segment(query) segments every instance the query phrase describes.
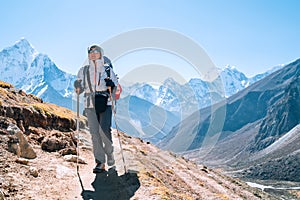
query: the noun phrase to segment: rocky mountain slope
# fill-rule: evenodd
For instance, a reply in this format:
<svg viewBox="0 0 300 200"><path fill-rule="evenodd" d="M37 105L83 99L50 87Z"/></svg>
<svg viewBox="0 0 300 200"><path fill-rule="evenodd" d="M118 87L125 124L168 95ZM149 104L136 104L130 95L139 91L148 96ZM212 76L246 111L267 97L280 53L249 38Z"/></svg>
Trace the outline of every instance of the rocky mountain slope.
<svg viewBox="0 0 300 200"><path fill-rule="evenodd" d="M128 96L121 99L117 102L117 112L116 119L118 123L118 128L123 131L135 137L139 137L152 143L155 143L169 133L174 125L175 124L179 123L181 119L173 113L165 110L164 109L149 102L139 98L135 96Z"/></svg>
<svg viewBox="0 0 300 200"><path fill-rule="evenodd" d="M180 149L187 150L184 154L189 158L214 167L223 167L230 171L238 170L239 176L256 179L282 181L290 181L299 182L300 167L299 162L300 154L299 149L299 145L300 136L298 127L300 116L299 88L300 82L300 60L296 60L283 68L275 72L229 98L224 102L217 105L200 110L201 115L200 120L195 123L196 113L174 128L170 136L162 144L169 149L176 150ZM184 137L189 138L189 142L184 143L185 147L177 145ZM186 130L192 130L187 133Z"/></svg>
<svg viewBox="0 0 300 200"><path fill-rule="evenodd" d="M76 137L78 133L75 129L75 116L72 111L47 103L43 103L42 99L29 95L7 83L0 82L0 115L0 199L90 199L177 199L278 199L258 189L252 188L242 181L223 175L221 171L211 169L194 163L167 151L163 151L149 143L114 130L113 135L116 163L116 168L109 169L106 173L95 175L91 172L94 165L89 134L86 129L86 121L85 117L80 117L80 138ZM79 144L79 170L81 185L76 170L76 148ZM119 137L122 144L127 172L125 170L119 143Z"/></svg>
<svg viewBox="0 0 300 200"><path fill-rule="evenodd" d="M196 112L172 130L170 138L166 138L165 143L176 140L175 136L180 136L181 132L176 132L180 126L194 126L191 130L195 132L195 136L185 150L191 150L200 147L208 133L210 137L216 135L218 130L222 133L218 135L219 139L223 139L228 137L244 127L259 120L259 128L255 138L249 148L249 151L253 152L261 150L270 145L294 127L300 122L299 109L299 94L300 60L298 60L277 71L245 89L232 96L225 101L203 109ZM199 119L194 125L193 123L195 118ZM175 147L171 150L177 151ZM198 116L200 111L201 115L200 118ZM182 139L179 137L178 140Z"/></svg>

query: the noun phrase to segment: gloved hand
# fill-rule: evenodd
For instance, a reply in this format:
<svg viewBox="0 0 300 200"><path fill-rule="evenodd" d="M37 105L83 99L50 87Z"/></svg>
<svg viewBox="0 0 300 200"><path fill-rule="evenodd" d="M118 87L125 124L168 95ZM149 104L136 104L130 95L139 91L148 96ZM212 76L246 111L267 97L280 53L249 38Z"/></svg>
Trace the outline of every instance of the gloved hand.
<svg viewBox="0 0 300 200"><path fill-rule="evenodd" d="M106 78L108 79L105 79L106 85L108 87L112 87L112 89L115 85L114 82L110 79Z"/></svg>
<svg viewBox="0 0 300 200"><path fill-rule="evenodd" d="M76 80L74 83L74 85L76 93L80 94L84 91L84 87L83 89L81 82L83 81L81 80Z"/></svg>

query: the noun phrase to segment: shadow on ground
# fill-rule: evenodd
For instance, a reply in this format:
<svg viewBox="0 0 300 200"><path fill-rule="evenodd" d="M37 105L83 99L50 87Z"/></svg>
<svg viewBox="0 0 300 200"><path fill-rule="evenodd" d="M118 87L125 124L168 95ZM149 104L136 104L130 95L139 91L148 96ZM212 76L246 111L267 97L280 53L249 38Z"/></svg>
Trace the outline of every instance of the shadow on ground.
<svg viewBox="0 0 300 200"><path fill-rule="evenodd" d="M121 176L118 176L117 172L113 167L106 172L101 173L97 174L96 175L95 179L92 184L94 191L87 190L83 190L81 194L84 200L129 200L134 194L138 189L140 187L140 183L136 172L129 171L129 172Z"/></svg>

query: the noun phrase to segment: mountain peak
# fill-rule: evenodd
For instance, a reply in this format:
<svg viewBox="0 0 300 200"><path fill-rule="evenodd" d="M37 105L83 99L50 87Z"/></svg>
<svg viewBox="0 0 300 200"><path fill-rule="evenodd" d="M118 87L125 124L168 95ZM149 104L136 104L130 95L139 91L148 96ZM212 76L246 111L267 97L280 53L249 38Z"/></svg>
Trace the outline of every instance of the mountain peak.
<svg viewBox="0 0 300 200"><path fill-rule="evenodd" d="M30 43L25 38L21 38L21 39L15 42L13 46L6 47L6 48L1 51L0 52L0 56L2 53L4 57L12 57L12 59L10 59L10 62L13 62L13 60L17 60L23 63L30 63L38 53Z"/></svg>
<svg viewBox="0 0 300 200"><path fill-rule="evenodd" d="M225 66L225 69L236 70L237 70L235 66L228 64Z"/></svg>
<svg viewBox="0 0 300 200"><path fill-rule="evenodd" d="M171 85L178 84L172 77L168 77L164 82L164 85Z"/></svg>
<svg viewBox="0 0 300 200"><path fill-rule="evenodd" d="M224 72L234 73L232 72L242 74L244 74L238 70L236 66L231 65L227 64L229 65L226 65L223 71Z"/></svg>
<svg viewBox="0 0 300 200"><path fill-rule="evenodd" d="M22 46L31 46L32 48L32 46L29 42L28 40L23 37L21 39L16 41L15 44L15 45Z"/></svg>
<svg viewBox="0 0 300 200"><path fill-rule="evenodd" d="M23 37L20 40L16 41L14 45L13 44L13 48L17 48L18 49L22 52L24 52L28 51L32 53L36 53L36 51L29 41Z"/></svg>

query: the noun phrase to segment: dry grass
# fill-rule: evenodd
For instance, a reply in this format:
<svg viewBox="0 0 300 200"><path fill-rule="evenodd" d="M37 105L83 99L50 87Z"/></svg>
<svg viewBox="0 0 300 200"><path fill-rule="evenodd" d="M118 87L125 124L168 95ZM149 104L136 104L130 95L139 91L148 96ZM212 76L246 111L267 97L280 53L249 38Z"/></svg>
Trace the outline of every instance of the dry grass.
<svg viewBox="0 0 300 200"><path fill-rule="evenodd" d="M7 96L7 92L8 94L7 90L1 87L0 88L0 94L2 98L6 98Z"/></svg>
<svg viewBox="0 0 300 200"><path fill-rule="evenodd" d="M27 94L27 96L28 96L35 100L39 102L42 102L42 99L32 94Z"/></svg>
<svg viewBox="0 0 300 200"><path fill-rule="evenodd" d="M216 194L216 196L223 200L229 200L229 197L227 195L223 194Z"/></svg>
<svg viewBox="0 0 300 200"><path fill-rule="evenodd" d="M140 151L145 157L147 155L146 150L140 149Z"/></svg>
<svg viewBox="0 0 300 200"><path fill-rule="evenodd" d="M158 182L162 184L163 184L163 182L160 178L156 177L153 173L147 171L145 174L147 176L151 178L152 179L153 179Z"/></svg>
<svg viewBox="0 0 300 200"><path fill-rule="evenodd" d="M139 174L139 178L143 185L147 186L150 190L150 194L155 196L158 195L159 197L159 199L166 200L176 199L181 200L194 200L195 198L186 193L179 192L166 186L164 182L158 177L154 174L152 172L148 171L141 170ZM173 170L169 169L165 170L172 175L174 172Z"/></svg>
<svg viewBox="0 0 300 200"><path fill-rule="evenodd" d="M42 114L44 114L48 116L55 115L61 118L72 119L74 119L76 116L76 114L72 111L66 108L60 107L54 104L44 103L35 103L30 105L34 107L34 108Z"/></svg>
<svg viewBox="0 0 300 200"><path fill-rule="evenodd" d="M2 81L0 79L0 87L3 88L13 88L13 85L10 84Z"/></svg>
<svg viewBox="0 0 300 200"><path fill-rule="evenodd" d="M194 200L196 199L192 197L187 194L181 193L179 194L178 194L180 198L180 199L189 200Z"/></svg>
<svg viewBox="0 0 300 200"><path fill-rule="evenodd" d="M174 174L174 171L171 169L166 169L165 171L170 174Z"/></svg>
<svg viewBox="0 0 300 200"><path fill-rule="evenodd" d="M151 194L154 195L159 195L161 199L168 200L166 199L171 199L169 198L170 194L170 191L167 187L163 186L161 187L156 187L151 190Z"/></svg>
<svg viewBox="0 0 300 200"><path fill-rule="evenodd" d="M34 100L34 101L29 102L25 103L21 101L17 103L23 106L31 106L38 111L38 112L47 116L55 115L61 118L69 119L73 119L76 117L76 113L66 108L60 107L54 104L46 103L42 103L42 100L38 97L34 95L30 94L27 94L27 98L28 97ZM2 99L7 98L8 98L12 99L16 101L18 100L17 95L13 93L8 91L7 89L11 88L15 87L14 86L8 83L4 82L0 80L0 94ZM2 101L0 105L2 105ZM24 98L26 97L21 97Z"/></svg>

